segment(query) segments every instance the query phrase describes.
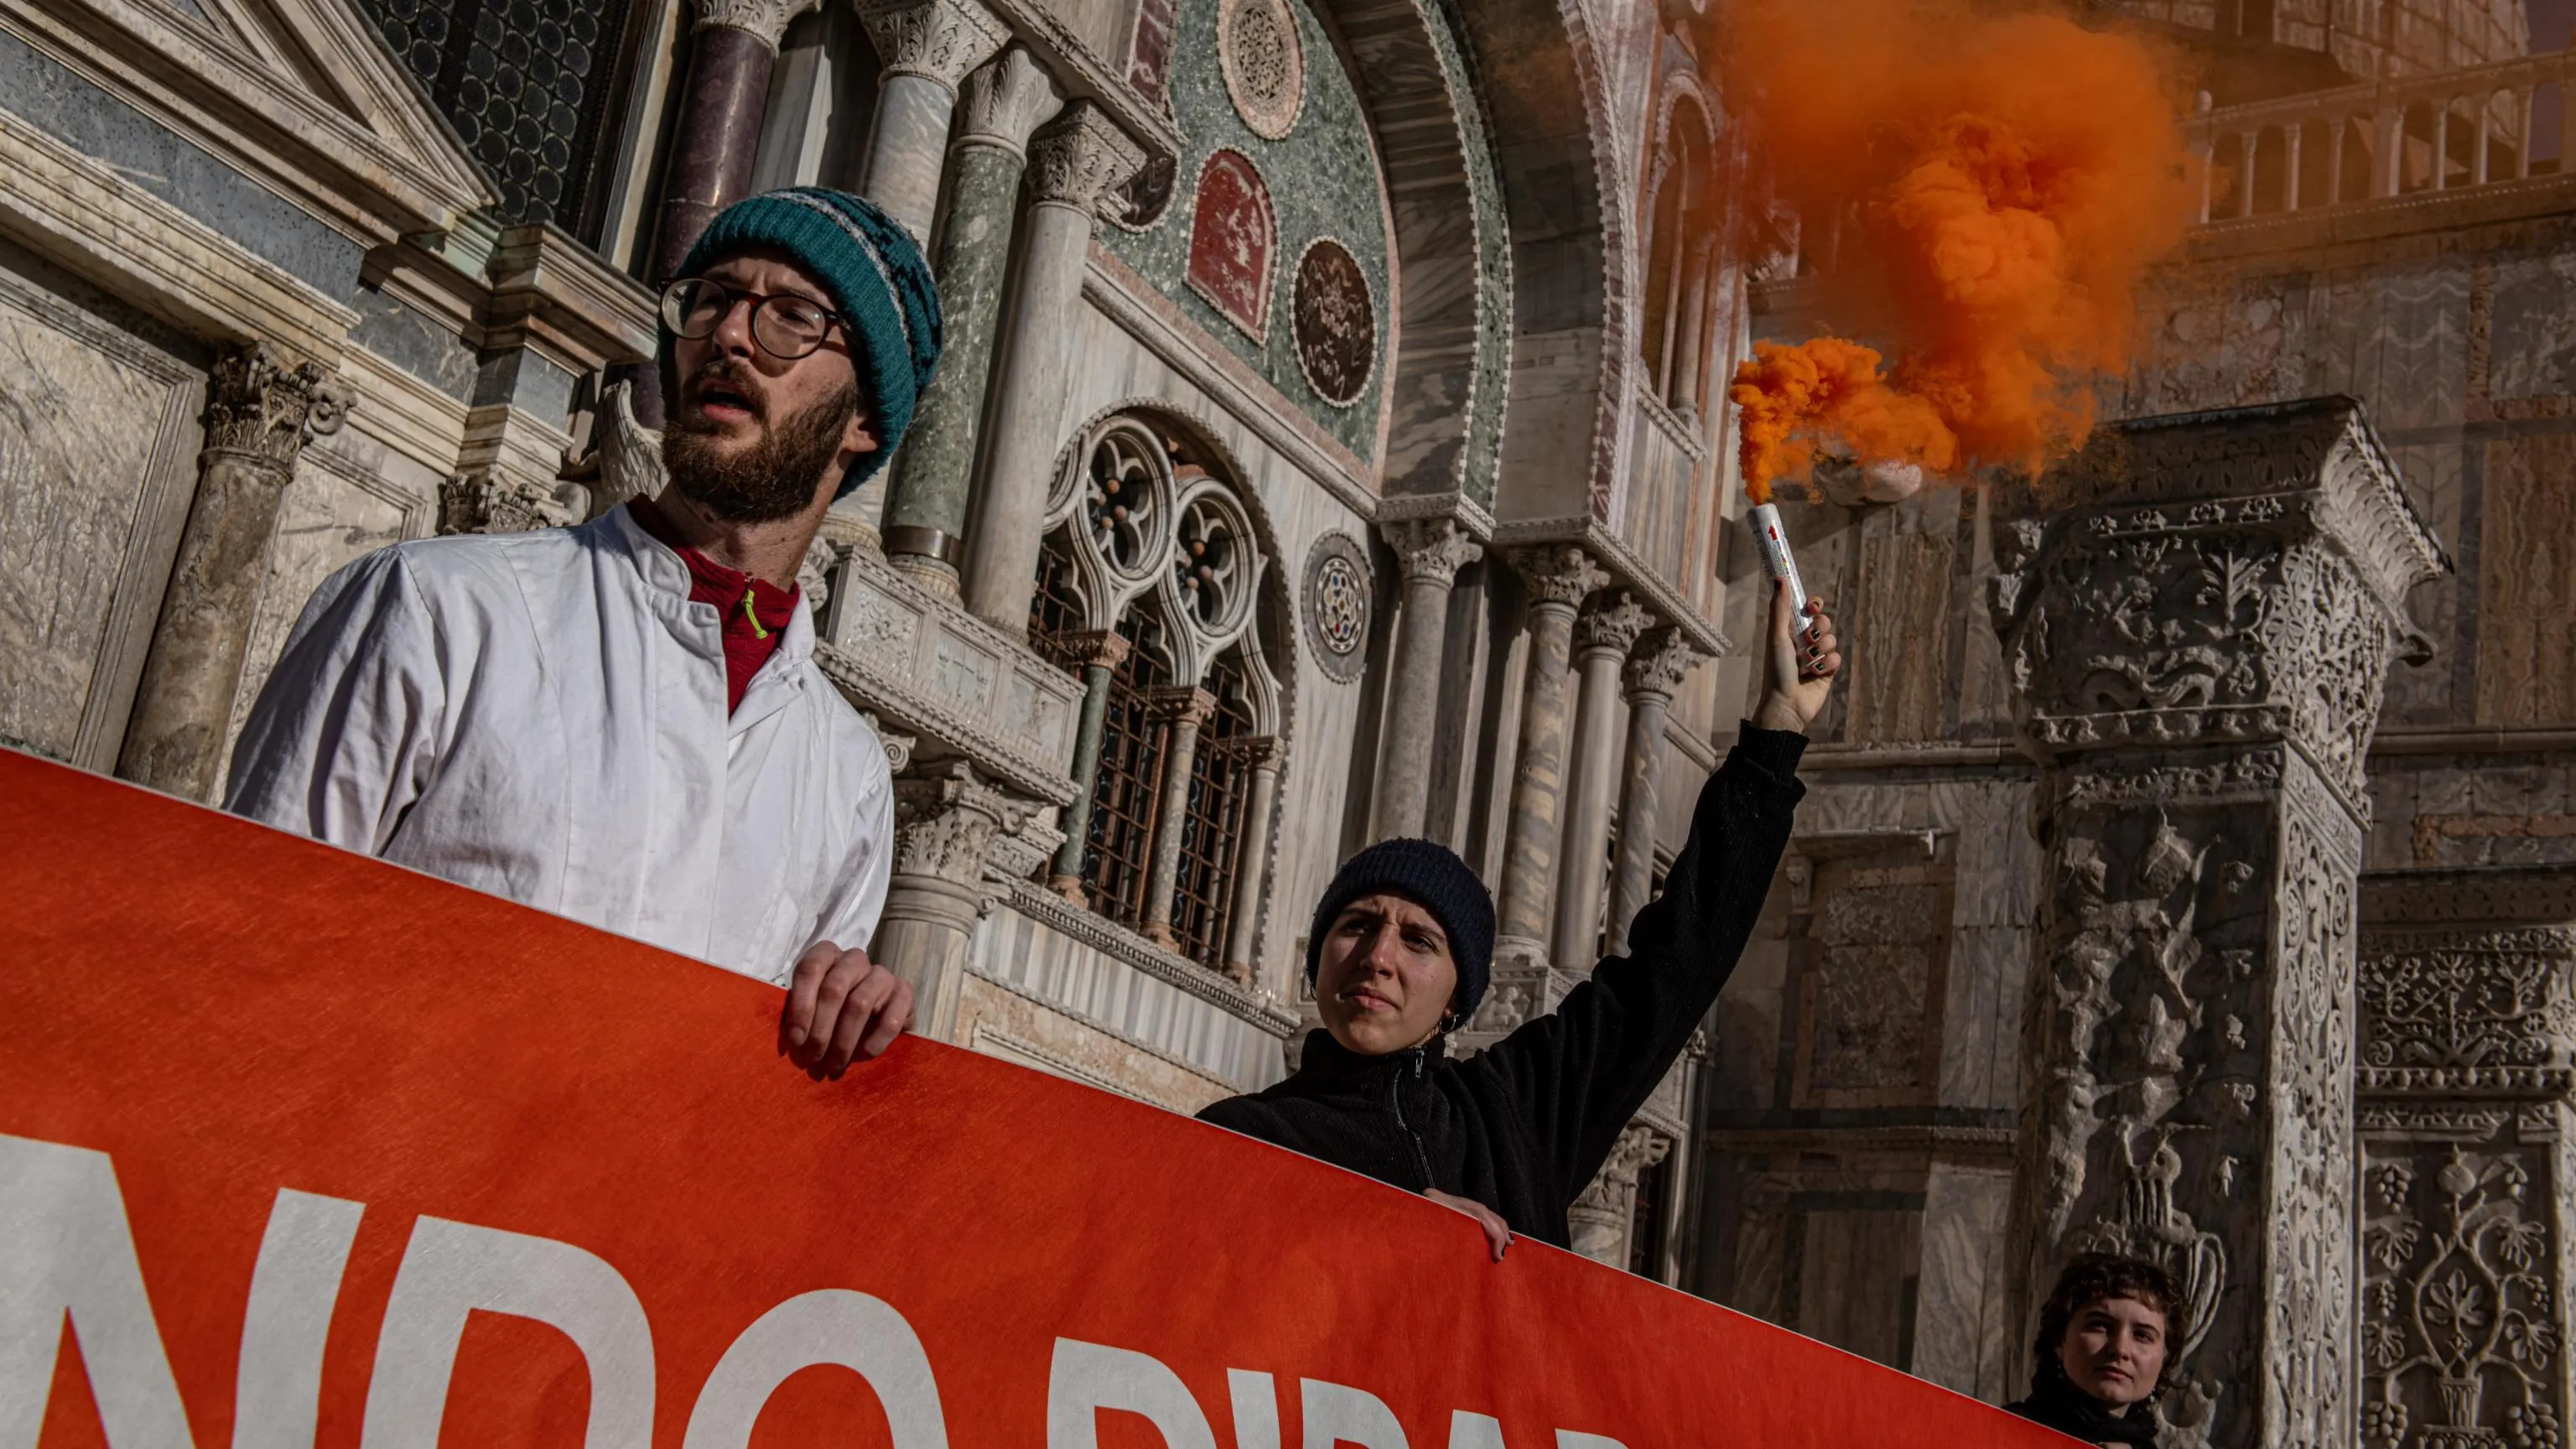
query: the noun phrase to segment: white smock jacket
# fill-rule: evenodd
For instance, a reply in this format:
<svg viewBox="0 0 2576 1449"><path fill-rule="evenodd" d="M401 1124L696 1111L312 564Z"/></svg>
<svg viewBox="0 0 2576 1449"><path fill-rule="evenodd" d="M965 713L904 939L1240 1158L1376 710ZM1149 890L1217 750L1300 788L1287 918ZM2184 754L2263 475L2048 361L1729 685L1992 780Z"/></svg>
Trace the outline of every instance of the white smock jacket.
<svg viewBox="0 0 2576 1449"><path fill-rule="evenodd" d="M382 549L338 571L315 592L251 714L232 759L230 811L783 985L806 946L828 939L846 950L868 943L886 898L892 840L892 784L882 741L814 665L815 624L801 594L778 646L730 714L718 611L692 599L688 567L619 508L578 527L421 540Z"/></svg>

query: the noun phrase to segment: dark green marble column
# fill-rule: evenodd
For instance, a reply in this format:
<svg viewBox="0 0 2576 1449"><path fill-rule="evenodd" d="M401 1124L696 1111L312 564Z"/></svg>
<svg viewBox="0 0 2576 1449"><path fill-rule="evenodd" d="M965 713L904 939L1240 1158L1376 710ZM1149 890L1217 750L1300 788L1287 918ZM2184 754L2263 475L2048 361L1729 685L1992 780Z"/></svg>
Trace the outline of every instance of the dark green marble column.
<svg viewBox="0 0 2576 1449"><path fill-rule="evenodd" d="M1015 45L968 78L959 134L951 152L951 196L935 262L946 319L946 342L940 368L925 395L888 489L881 531L890 560L953 597L960 542L966 527L978 434L1002 305L1029 132L1061 108L1061 100L1044 71L1024 48Z"/></svg>

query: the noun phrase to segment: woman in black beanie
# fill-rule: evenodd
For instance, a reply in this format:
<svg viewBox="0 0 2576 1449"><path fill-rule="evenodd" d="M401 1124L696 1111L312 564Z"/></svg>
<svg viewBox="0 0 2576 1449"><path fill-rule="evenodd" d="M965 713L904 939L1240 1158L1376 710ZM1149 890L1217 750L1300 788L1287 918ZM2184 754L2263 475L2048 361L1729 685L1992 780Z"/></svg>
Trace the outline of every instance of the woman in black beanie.
<svg viewBox="0 0 2576 1449"><path fill-rule="evenodd" d="M2065 1267L2044 1306L2034 1346L2036 1365L2030 1396L2006 1406L2007 1411L2093 1445L2155 1445L2158 1425L2152 1408L2168 1353L2168 1334L2182 1300L2172 1277L2154 1262L2094 1252L2078 1256Z"/></svg>
<svg viewBox="0 0 2576 1449"><path fill-rule="evenodd" d="M1686 1045L1738 962L1791 832L1804 730L1822 707L1841 662L1821 601L1809 604L1815 627L1801 639L1783 587L1774 591L1765 693L1727 760L1702 789L1687 842L1667 875L1661 895L1634 918L1627 957L1605 959L1558 1006L1472 1058L1450 1060L1445 1037L1473 1014L1487 987L1496 924L1490 894L1465 863L1443 846L1424 840L1384 840L1346 861L1317 906L1306 965L1324 1027L1308 1035L1297 1072L1262 1092L1218 1101L1200 1118L1438 1199L1479 1219L1499 1262L1513 1232L1568 1247L1567 1209L1595 1176L1625 1127Z"/></svg>

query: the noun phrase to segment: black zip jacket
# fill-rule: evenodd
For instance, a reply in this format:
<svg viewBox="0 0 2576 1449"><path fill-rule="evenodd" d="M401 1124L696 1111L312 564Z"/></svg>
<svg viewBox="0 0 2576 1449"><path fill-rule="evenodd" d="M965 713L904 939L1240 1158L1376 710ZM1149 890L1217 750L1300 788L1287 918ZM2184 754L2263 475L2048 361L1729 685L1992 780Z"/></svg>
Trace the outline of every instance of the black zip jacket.
<svg viewBox="0 0 2576 1449"><path fill-rule="evenodd" d="M1411 1051L1372 1058L1352 1053L1321 1029L1308 1034L1297 1073L1260 1093L1219 1100L1199 1118L1416 1192L1431 1188L1478 1201L1498 1211L1517 1235L1568 1247L1567 1208L1594 1178L1623 1129L1688 1043L1738 962L1789 837L1802 787L1794 777L1805 735L1748 726L1698 799L1688 840L1668 875L1661 896L1638 913L1629 933L1630 955L1605 959L1553 1012L1526 1024L1481 1054L1459 1061L1447 1060L1443 1038Z"/></svg>

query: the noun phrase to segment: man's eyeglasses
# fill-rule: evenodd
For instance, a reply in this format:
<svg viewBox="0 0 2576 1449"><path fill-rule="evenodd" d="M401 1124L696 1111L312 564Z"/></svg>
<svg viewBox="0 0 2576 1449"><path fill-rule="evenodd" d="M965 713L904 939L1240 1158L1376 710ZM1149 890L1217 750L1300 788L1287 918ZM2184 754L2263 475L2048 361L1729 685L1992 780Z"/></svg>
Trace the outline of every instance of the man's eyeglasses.
<svg viewBox="0 0 2576 1449"><path fill-rule="evenodd" d="M794 294L759 294L731 288L708 278L689 278L672 282L661 295L662 322L681 338L700 340L710 336L731 312L737 299L751 299L751 335L759 347L775 358L792 361L809 355L822 345L840 315L809 298Z"/></svg>

